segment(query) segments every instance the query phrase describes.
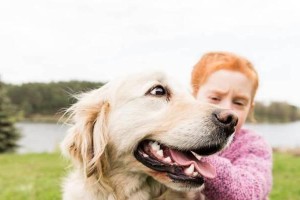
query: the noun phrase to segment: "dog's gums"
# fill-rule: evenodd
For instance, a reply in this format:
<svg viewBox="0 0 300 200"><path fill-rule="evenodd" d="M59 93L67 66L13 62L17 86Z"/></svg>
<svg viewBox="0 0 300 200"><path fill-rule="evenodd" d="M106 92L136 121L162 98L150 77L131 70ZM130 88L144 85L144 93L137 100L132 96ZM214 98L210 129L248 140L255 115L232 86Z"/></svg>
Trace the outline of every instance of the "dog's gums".
<svg viewBox="0 0 300 200"><path fill-rule="evenodd" d="M210 178L214 178L216 174L214 167L207 163L202 161L199 155L192 151L182 151L174 149L162 144L159 144L157 141L145 140L138 144L138 146L134 153L136 159L146 166L153 170L158 171L164 173L175 182L179 182L184 183L190 187L198 187L204 183L203 177Z"/></svg>

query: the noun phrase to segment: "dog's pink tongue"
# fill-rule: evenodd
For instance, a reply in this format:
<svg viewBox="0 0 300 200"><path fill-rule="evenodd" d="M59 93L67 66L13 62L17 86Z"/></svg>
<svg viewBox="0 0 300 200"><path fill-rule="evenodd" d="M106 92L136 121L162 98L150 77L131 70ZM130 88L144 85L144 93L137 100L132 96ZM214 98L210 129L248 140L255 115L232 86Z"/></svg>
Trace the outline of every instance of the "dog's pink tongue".
<svg viewBox="0 0 300 200"><path fill-rule="evenodd" d="M215 167L208 163L197 159L196 157L191 154L189 155L187 155L181 152L176 150L170 149L170 153L173 160L174 161L178 164L182 166L189 166L192 164L194 164L195 168L201 175L207 178L212 178L216 177L216 172Z"/></svg>

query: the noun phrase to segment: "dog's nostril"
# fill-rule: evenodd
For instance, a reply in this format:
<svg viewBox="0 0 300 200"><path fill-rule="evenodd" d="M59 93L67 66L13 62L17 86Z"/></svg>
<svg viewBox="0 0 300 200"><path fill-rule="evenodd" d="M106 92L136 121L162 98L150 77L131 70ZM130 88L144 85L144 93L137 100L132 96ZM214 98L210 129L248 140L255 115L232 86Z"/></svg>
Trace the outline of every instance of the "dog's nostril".
<svg viewBox="0 0 300 200"><path fill-rule="evenodd" d="M227 126L232 126L232 127L237 125L238 121L238 117L233 112L229 110L217 110L213 112L213 115L216 120L221 124Z"/></svg>

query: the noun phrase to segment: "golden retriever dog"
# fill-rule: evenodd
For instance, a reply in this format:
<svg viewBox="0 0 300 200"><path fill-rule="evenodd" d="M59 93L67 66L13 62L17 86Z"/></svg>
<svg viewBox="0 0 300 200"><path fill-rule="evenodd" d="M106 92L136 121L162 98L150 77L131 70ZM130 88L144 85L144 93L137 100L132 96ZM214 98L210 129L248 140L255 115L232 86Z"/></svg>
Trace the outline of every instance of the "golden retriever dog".
<svg viewBox="0 0 300 200"><path fill-rule="evenodd" d="M63 153L71 159L74 167L63 183L63 200L121 200L184 199L193 198L188 191L200 189L204 182L204 178L213 178L216 172L212 165L201 160L202 156L213 154L225 147L234 134L237 117L229 111L220 109L208 104L203 104L196 101L192 95L175 81L161 72L150 72L130 75L110 82L98 89L80 95L77 102L68 110L72 124L66 137L61 145Z"/></svg>

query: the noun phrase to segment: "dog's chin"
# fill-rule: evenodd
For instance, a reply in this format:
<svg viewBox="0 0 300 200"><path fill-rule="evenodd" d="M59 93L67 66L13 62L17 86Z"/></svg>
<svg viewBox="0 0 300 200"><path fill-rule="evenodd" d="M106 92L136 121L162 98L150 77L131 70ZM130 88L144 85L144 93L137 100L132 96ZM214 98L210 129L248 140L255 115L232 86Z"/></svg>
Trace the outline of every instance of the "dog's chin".
<svg viewBox="0 0 300 200"><path fill-rule="evenodd" d="M201 156L194 152L204 152L203 156L204 155L209 155L214 153L222 149L224 145L219 145L211 146L209 150L201 146L201 149L195 149L188 151L184 151L178 150L179 148L167 147L169 146L150 140L145 140L140 142L134 152L135 158L144 165L152 170L151 176L158 181L161 182L171 188L177 190L186 190L197 189L203 185L204 181L204 177L212 178L214 173L211 165L202 161L201 162Z"/></svg>
<svg viewBox="0 0 300 200"><path fill-rule="evenodd" d="M200 185L195 186L197 187L193 187L189 184L176 182L174 182L171 178L170 181L166 182L162 182L163 184L172 189L176 191L184 192L197 191L201 191L204 187L204 182ZM158 181L160 181L159 179Z"/></svg>

